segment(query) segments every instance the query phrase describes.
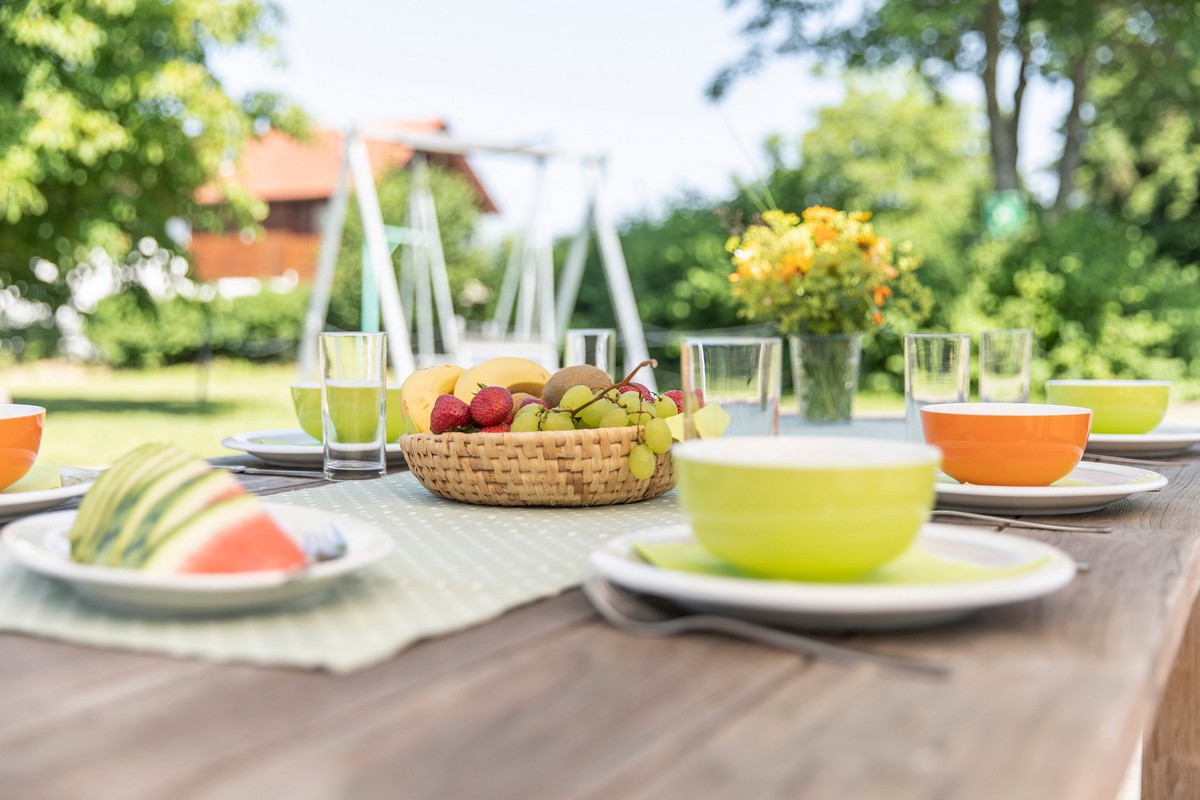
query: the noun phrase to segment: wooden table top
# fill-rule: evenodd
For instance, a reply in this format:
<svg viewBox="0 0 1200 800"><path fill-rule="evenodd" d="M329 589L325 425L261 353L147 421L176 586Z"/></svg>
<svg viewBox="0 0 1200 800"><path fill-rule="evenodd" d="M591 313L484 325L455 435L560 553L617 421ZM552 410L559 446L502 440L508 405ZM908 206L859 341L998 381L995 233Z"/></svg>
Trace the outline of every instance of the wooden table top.
<svg viewBox="0 0 1200 800"><path fill-rule="evenodd" d="M1095 800L1114 796L1143 727L1147 728L1146 797L1196 797L1200 634L1190 622L1200 582L1200 463L1181 457L1164 492L1125 500L1103 512L1061 520L1112 523L1112 535L1009 531L1054 543L1092 569L1050 598L982 613L967 621L936 630L846 639L855 646L938 661L953 668L944 682L816 661L728 638L694 635L662 640L627 636L601 622L578 591L529 605L469 631L420 643L384 664L347 676L205 663L83 647L21 636L0 635L0 795L16 798L593 798L929 798ZM311 480L253 475L246 486L265 495L320 484Z"/></svg>

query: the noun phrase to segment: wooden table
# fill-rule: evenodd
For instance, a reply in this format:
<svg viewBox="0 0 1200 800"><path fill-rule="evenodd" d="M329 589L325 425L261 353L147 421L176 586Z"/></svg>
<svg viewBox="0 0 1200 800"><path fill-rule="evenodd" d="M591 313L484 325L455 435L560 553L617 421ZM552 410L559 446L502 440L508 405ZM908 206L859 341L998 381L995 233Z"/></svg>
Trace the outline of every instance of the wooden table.
<svg viewBox="0 0 1200 800"><path fill-rule="evenodd" d="M1199 622L1192 612L1200 584L1200 463L1182 459L1163 493L1124 501L1105 512L1072 519L1117 525L1113 535L1019 533L1052 542L1093 567L1064 592L1042 601L987 612L961 624L933 631L851 639L856 646L936 660L954 667L951 679L940 682L814 661L730 639L697 635L658 641L627 636L600 622L578 590L525 607L464 633L422 643L382 665L348 676L201 663L82 647L18 636L0 636L0 796L7 798L574 798L898 798L1104 800L1113 796L1145 727L1144 797L1200 797ZM313 481L255 476L246 483L263 494L315 485Z"/></svg>

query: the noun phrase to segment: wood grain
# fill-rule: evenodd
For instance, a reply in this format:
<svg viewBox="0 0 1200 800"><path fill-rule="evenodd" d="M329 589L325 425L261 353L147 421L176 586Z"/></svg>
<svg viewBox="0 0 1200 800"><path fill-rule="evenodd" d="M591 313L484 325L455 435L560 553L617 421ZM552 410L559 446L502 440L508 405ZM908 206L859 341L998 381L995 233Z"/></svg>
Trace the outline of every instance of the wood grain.
<svg viewBox="0 0 1200 800"><path fill-rule="evenodd" d="M531 605L471 631L419 644L385 664L348 676L192 662L91 649L23 637L0 637L0 795L24 798L534 798L929 798L1093 800L1113 797L1143 726L1147 731L1145 797L1200 797L1199 626L1192 614L1200 584L1200 466L1181 460L1166 491L1129 499L1101 513L1061 518L1115 525L1111 535L1008 531L1054 543L1093 568L1065 590L1045 600L984 612L960 624L922 632L849 638L854 646L942 661L955 669L949 681L937 682L811 661L746 643L706 635L660 640L626 636L599 622L578 591ZM293 488L296 479L256 476L246 484L263 493Z"/></svg>

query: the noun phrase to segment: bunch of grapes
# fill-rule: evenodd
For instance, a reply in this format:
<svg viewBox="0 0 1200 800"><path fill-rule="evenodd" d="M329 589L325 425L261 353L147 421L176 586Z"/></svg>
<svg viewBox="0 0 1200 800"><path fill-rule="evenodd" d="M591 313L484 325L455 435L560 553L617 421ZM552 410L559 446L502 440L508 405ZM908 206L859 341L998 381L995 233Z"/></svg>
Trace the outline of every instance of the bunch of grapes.
<svg viewBox="0 0 1200 800"><path fill-rule="evenodd" d="M611 428L633 426L640 428L637 441L629 454L630 473L638 480L649 479L655 471L657 456L670 450L673 437L666 420L682 412L682 394L677 390L658 395L627 379L608 388L594 389L584 385L573 386L564 393L558 405L553 408L531 399L517 411L510 428L512 432L521 432Z"/></svg>

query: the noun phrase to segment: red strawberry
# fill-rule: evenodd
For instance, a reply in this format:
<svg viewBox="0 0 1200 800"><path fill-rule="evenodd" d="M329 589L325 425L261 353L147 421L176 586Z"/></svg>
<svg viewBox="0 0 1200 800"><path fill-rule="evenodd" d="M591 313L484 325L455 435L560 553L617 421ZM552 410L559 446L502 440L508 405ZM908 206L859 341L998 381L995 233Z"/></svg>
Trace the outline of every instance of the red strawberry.
<svg viewBox="0 0 1200 800"><path fill-rule="evenodd" d="M484 427L480 429L480 433L506 433L510 431L510 424L506 422L498 424Z"/></svg>
<svg viewBox="0 0 1200 800"><path fill-rule="evenodd" d="M693 392L697 402L697 408L703 408L705 404L703 392L700 388L695 388Z"/></svg>
<svg viewBox="0 0 1200 800"><path fill-rule="evenodd" d="M653 402L655 399L654 395L645 385L635 382L630 382L627 386L627 388L637 391L641 394L642 398L648 401Z"/></svg>
<svg viewBox="0 0 1200 800"><path fill-rule="evenodd" d="M672 400L675 404L679 413L683 413L683 395L681 390L669 390L662 395Z"/></svg>
<svg viewBox="0 0 1200 800"><path fill-rule="evenodd" d="M547 401L539 398L528 397L521 402L520 407L523 407L532 404L537 404L547 408L551 407Z"/></svg>
<svg viewBox="0 0 1200 800"><path fill-rule="evenodd" d="M503 387L491 386L480 390L472 400L469 407L471 419L482 428L497 425L508 421L513 412L513 399L511 393Z"/></svg>
<svg viewBox="0 0 1200 800"><path fill-rule="evenodd" d="M471 422L468 405L460 399L451 394L442 394L436 400L430 417L430 433L438 434L468 425Z"/></svg>

